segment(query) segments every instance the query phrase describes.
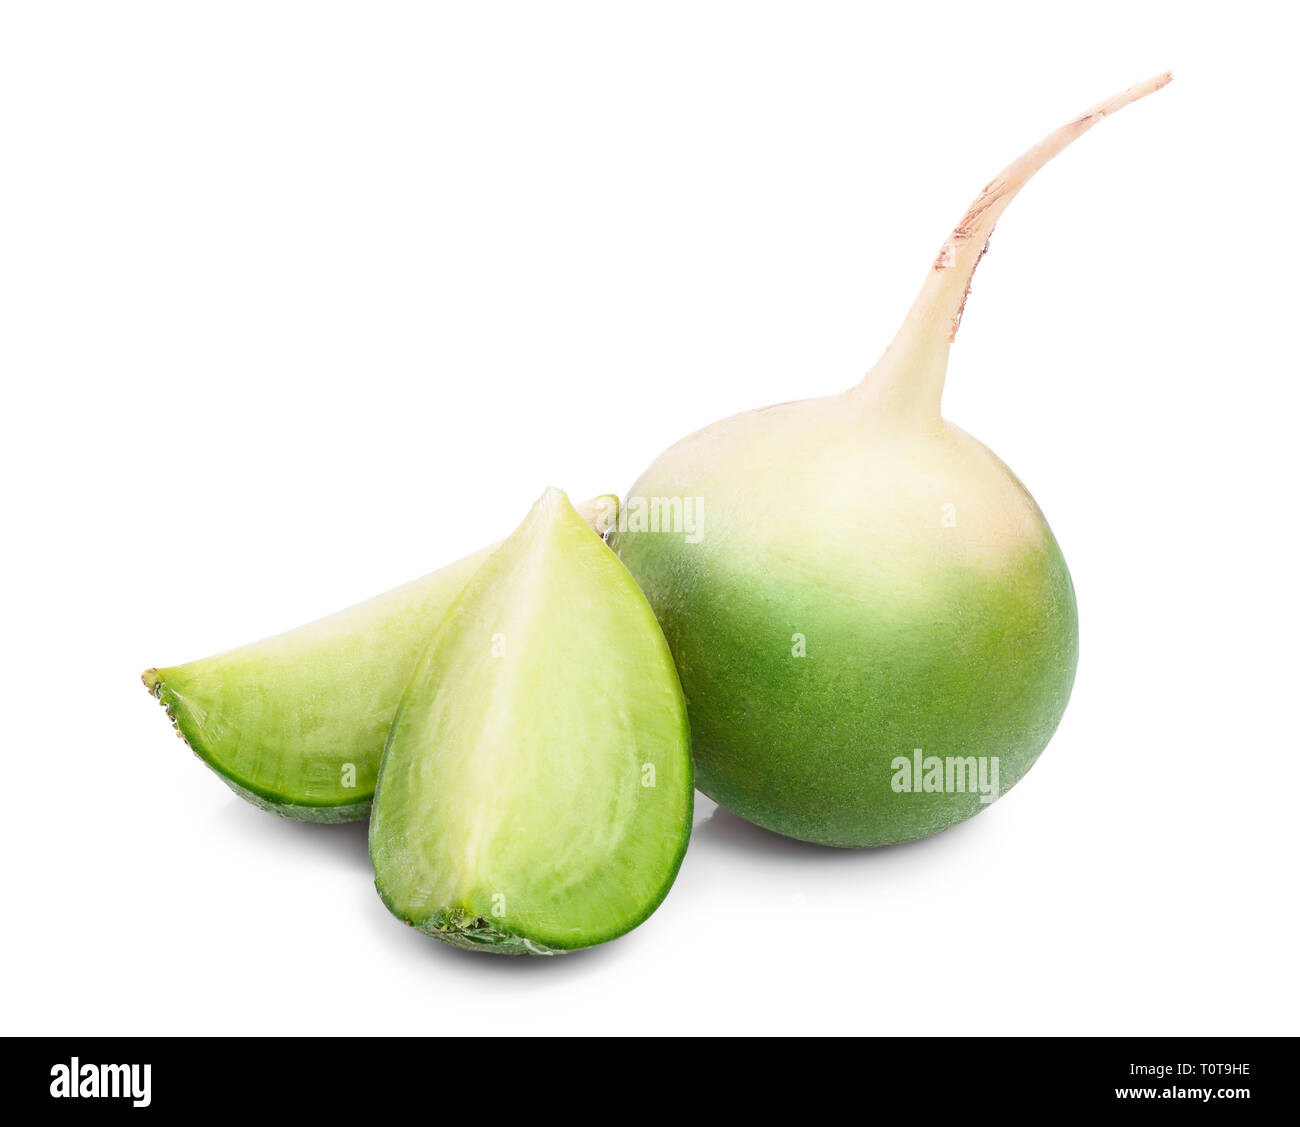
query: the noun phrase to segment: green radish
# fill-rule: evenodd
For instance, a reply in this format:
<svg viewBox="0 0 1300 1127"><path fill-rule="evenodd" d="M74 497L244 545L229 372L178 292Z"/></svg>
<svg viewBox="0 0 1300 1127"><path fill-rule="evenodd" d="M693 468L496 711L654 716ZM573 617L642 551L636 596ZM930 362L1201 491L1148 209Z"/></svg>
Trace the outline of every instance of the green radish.
<svg viewBox="0 0 1300 1127"><path fill-rule="evenodd" d="M992 180L946 240L896 338L860 384L839 395L773 406L723 420L684 439L660 456L633 487L610 542L651 601L674 654L688 704L699 788L742 818L791 837L833 846L874 846L920 838L972 816L1025 775L1057 728L1071 691L1079 651L1075 595L1063 555L1039 508L1010 470L985 446L941 417L940 403L949 353L975 269L997 220L1016 193L1042 165L1105 116L1167 84L1168 73L1118 94L1049 136ZM683 510L691 513L695 528L672 527Z"/></svg>
<svg viewBox="0 0 1300 1127"><path fill-rule="evenodd" d="M370 824L370 851L380 898L397 917L452 945L501 954L549 954L612 940L645 920L664 898L678 870L690 833L693 798L688 721L673 660L649 605L628 572L557 489L544 493L519 528L478 571L444 619L401 699L383 757Z"/></svg>
<svg viewBox="0 0 1300 1127"><path fill-rule="evenodd" d="M214 656L179 666L148 670L142 675L145 686L165 706L181 738L238 794L263 810L307 821L333 823L364 819L369 811L384 744L399 697L444 613L495 548L489 547L403 586L303 627ZM600 535L609 529L617 513L617 499L606 495L587 502L580 509Z"/></svg>

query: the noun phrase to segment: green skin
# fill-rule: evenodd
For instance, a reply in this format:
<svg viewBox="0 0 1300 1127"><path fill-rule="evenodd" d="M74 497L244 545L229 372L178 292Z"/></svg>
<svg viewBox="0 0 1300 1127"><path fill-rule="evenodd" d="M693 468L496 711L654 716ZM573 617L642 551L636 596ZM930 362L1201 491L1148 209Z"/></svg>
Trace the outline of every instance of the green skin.
<svg viewBox="0 0 1300 1127"><path fill-rule="evenodd" d="M693 795L688 721L673 661L650 607L626 569L556 489L542 497L522 525L475 575L445 618L400 700L382 762L370 826L370 849L379 895L395 916L454 946L497 954L546 955L605 942L634 928L655 910L674 880L690 836Z"/></svg>
<svg viewBox="0 0 1300 1127"><path fill-rule="evenodd" d="M986 808L980 794L895 789L896 761L920 748L926 756L997 756L1001 794L1023 777L1054 733L1068 700L1077 661L1077 614L1072 584L1059 548L1027 491L987 449L946 423L940 432L896 439L877 432L844 401L816 400L741 415L693 436L664 454L632 489L625 513L638 497L702 497L702 535L695 544L679 533L619 527L609 541L650 599L674 654L688 705L699 789L723 806L758 825L801 840L842 847L880 846L936 833ZM960 497L956 529L943 524L945 498Z"/></svg>
<svg viewBox="0 0 1300 1127"><path fill-rule="evenodd" d="M332 823L360 820L368 816L382 753L393 712L414 667L449 606L492 551L487 548L420 579L317 622L223 654L176 667L149 670L142 677L147 688L163 704L184 740L235 792L263 810L306 821Z"/></svg>

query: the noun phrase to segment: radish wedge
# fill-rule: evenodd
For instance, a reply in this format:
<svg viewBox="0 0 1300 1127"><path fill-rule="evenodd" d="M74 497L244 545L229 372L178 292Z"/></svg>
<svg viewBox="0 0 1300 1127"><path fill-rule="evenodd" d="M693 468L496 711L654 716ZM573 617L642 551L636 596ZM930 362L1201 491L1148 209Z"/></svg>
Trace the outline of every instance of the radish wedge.
<svg viewBox="0 0 1300 1127"><path fill-rule="evenodd" d="M380 895L393 914L437 938L461 947L505 954L549 954L611 940L645 920L664 898L680 865L691 827L693 790L687 718L676 669L649 605L627 570L576 513L563 493L552 488L541 497L521 526L477 572L444 620L401 699L383 758L370 826L370 849Z"/></svg>
<svg viewBox="0 0 1300 1127"><path fill-rule="evenodd" d="M412 582L311 624L222 654L175 667L150 669L142 676L145 686L165 707L182 739L238 794L263 810L302 820L327 823L360 820L368 815L383 746L400 696L444 614L479 567L492 555L493 545ZM603 495L580 506L586 520L601 535L613 522L618 500Z"/></svg>

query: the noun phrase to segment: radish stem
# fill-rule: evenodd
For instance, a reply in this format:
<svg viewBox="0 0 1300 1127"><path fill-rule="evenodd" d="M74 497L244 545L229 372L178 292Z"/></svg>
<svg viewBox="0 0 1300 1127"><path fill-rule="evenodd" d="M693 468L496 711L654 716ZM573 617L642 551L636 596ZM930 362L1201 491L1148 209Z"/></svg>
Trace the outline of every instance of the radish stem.
<svg viewBox="0 0 1300 1127"><path fill-rule="evenodd" d="M897 417L910 416L928 427L938 424L949 347L958 330L974 273L1000 216L1025 183L1052 158L1108 115L1170 83L1173 75L1168 72L1133 86L1104 101L1052 133L1011 163L985 187L944 243L899 332L877 364L854 390L865 400Z"/></svg>

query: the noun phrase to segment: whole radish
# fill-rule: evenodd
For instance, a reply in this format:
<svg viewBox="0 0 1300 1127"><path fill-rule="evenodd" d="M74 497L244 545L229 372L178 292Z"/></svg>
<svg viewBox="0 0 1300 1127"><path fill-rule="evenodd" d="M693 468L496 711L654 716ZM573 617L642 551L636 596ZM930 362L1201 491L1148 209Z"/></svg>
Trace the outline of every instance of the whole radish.
<svg viewBox="0 0 1300 1127"><path fill-rule="evenodd" d="M699 789L740 816L784 835L834 846L876 846L930 835L975 814L1024 776L1052 737L1069 699L1079 652L1075 592L1061 550L1032 496L991 450L941 417L940 405L949 354L977 264L1002 211L1035 171L1105 116L1168 84L1167 73L1115 96L1048 136L989 183L942 246L897 336L860 384L839 395L772 406L715 423L672 446L635 483L610 543L646 592L673 652L688 706ZM668 518L693 513L699 526Z"/></svg>

